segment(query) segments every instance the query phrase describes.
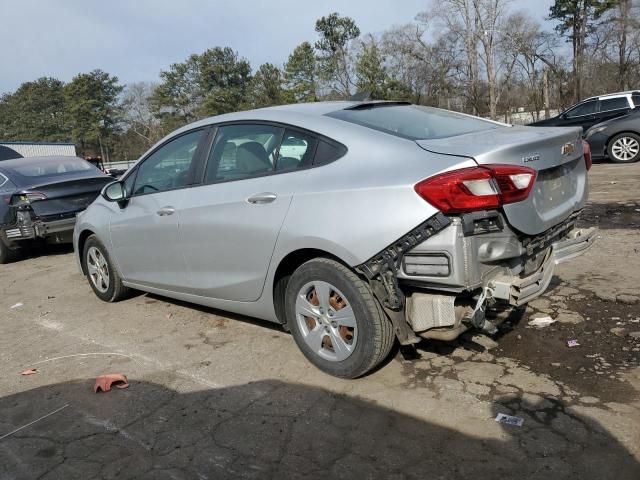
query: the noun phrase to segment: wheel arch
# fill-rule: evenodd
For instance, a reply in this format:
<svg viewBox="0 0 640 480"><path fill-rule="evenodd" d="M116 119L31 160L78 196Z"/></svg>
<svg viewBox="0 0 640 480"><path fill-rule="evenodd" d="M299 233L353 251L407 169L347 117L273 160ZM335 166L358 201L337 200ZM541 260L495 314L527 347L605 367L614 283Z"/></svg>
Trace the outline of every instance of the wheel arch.
<svg viewBox="0 0 640 480"><path fill-rule="evenodd" d="M90 236L96 233L89 229L85 229L78 235L78 257L80 261L80 265L83 275L87 275L86 267L85 263L84 254L83 255L85 245L87 240Z"/></svg>
<svg viewBox="0 0 640 480"><path fill-rule="evenodd" d="M289 278L298 267L310 260L316 258L330 258L342 264L351 269L348 263L338 256L326 250L315 248L300 248L289 253L280 260L274 273L272 291L274 311L279 322L287 329L285 312L284 308L285 294Z"/></svg>

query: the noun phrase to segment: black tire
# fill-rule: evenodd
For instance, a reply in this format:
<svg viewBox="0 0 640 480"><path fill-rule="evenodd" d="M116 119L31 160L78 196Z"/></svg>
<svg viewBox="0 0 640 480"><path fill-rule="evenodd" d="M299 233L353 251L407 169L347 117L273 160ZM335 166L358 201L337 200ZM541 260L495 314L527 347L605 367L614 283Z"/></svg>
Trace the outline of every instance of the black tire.
<svg viewBox="0 0 640 480"><path fill-rule="evenodd" d="M117 302L127 297L130 293L130 289L124 286L120 276L107 250L99 239L95 235L91 235L87 239L84 245L82 259L83 267L90 285L97 297L106 302ZM89 274L88 257L89 251L93 248L97 249L105 260L108 273L108 285L105 291L99 290L91 279Z"/></svg>
<svg viewBox="0 0 640 480"><path fill-rule="evenodd" d="M9 248L0 236L0 264L5 264L15 260L17 255L16 251Z"/></svg>
<svg viewBox="0 0 640 480"><path fill-rule="evenodd" d="M309 361L325 373L342 378L356 378L362 376L374 368L387 357L393 346L395 339L392 323L385 315L367 283L360 278L351 270L339 262L326 258L315 258L301 265L291 277L286 288L285 307L288 326L299 348ZM299 293L307 283L314 281L327 282L343 293L346 300L352 308L357 328L357 340L351 354L342 361L328 360L322 357L307 344L296 314L296 300Z"/></svg>
<svg viewBox="0 0 640 480"><path fill-rule="evenodd" d="M630 141L635 142L636 147L640 147L640 140L640 135L633 133L629 132L625 132L617 135L609 140L607 147L607 153L610 160L615 163L633 163L640 160L640 148L638 150L634 156L627 159L620 157L614 150L614 145L619 141L626 138Z"/></svg>

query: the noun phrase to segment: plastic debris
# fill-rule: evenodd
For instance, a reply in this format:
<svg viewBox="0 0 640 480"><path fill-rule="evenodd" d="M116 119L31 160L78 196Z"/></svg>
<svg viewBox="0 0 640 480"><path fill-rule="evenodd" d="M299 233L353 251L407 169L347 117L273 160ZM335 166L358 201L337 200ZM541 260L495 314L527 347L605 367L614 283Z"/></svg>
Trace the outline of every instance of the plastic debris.
<svg viewBox="0 0 640 480"><path fill-rule="evenodd" d="M543 328L556 322L557 320L551 318L551 317L547 316L545 317L536 318L528 322L528 325L534 327L539 328Z"/></svg>
<svg viewBox="0 0 640 480"><path fill-rule="evenodd" d="M107 375L102 375L96 378L96 381L94 387L94 391L96 394L100 390L104 392L110 391L112 385L117 388L122 389L128 388L129 384L127 379L125 375L119 374L105 374Z"/></svg>
<svg viewBox="0 0 640 480"><path fill-rule="evenodd" d="M575 339L570 339L572 340L567 340L567 346L570 347L575 347L580 346L579 341Z"/></svg>
<svg viewBox="0 0 640 480"><path fill-rule="evenodd" d="M20 375L26 376L31 375L38 373L37 369L33 368L31 368L20 372Z"/></svg>
<svg viewBox="0 0 640 480"><path fill-rule="evenodd" d="M496 422L512 425L520 427L524 424L524 419L520 417L508 415L499 412L495 419Z"/></svg>
<svg viewBox="0 0 640 480"><path fill-rule="evenodd" d="M14 309L22 307L24 304L21 302L19 302L10 307L10 309Z"/></svg>

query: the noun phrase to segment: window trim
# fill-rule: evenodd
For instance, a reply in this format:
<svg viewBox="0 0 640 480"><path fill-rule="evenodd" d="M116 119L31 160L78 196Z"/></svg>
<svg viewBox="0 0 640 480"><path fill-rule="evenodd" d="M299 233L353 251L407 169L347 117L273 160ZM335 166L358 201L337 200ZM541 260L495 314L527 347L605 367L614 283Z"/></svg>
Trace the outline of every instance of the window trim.
<svg viewBox="0 0 640 480"><path fill-rule="evenodd" d="M630 109L631 109L630 101L629 96L623 96L619 97L614 97L602 99L599 99L598 104L598 113L605 113L623 110ZM627 101L626 102L627 106L626 107L622 107L606 110L601 110L602 103L607 100L618 99L618 98L622 98Z"/></svg>
<svg viewBox="0 0 640 480"><path fill-rule="evenodd" d="M123 184L130 176L134 175L133 184L134 191L126 195L128 199L183 189L190 188L199 184L198 179L198 175L202 161L202 154L207 144L210 134L211 125L208 125L195 128L170 137L151 151L138 161L130 173L123 176L120 180ZM198 142L190 167L189 180L188 184L180 187L176 187L160 191L154 191L135 194L135 187L140 167L152 156L162 148L174 141L186 135L194 133L199 131L204 132Z"/></svg>
<svg viewBox="0 0 640 480"><path fill-rule="evenodd" d="M563 114L567 119L571 119L585 117L599 113L599 104L600 100L587 100L585 101L580 103L563 112ZM589 113L581 115L569 116L568 113L580 106L581 106L588 103L595 103L596 105L596 109L591 113Z"/></svg>
<svg viewBox="0 0 640 480"><path fill-rule="evenodd" d="M328 165L338 160L347 154L348 148L343 144L322 134L298 126L276 121L264 120L240 119L242 120L231 120L209 125L215 131L206 149L206 154L203 158L204 167L202 170L202 174L196 186L203 185L211 185L248 180L276 175L281 175L299 172ZM313 136L318 139L314 153L314 159L320 141L324 141L333 145L342 150L342 154L330 162L325 163L321 165L315 165L313 162L309 165L298 169L277 171L274 163L273 170L261 174L243 178L212 181L207 182L205 176L208 167L212 149L219 131L221 127L234 125L262 125L282 128L282 135L279 141L276 156L279 152L284 134L288 130L297 131L304 134Z"/></svg>

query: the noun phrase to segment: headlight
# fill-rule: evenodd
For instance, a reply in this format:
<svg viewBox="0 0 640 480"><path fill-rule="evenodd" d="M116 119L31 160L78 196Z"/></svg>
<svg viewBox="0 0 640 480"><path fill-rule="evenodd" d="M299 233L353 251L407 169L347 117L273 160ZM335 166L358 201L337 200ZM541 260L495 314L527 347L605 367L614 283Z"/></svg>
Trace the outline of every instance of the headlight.
<svg viewBox="0 0 640 480"><path fill-rule="evenodd" d="M592 136L597 133L601 132L607 128L607 126L600 126L602 127L598 127L590 129L586 132L585 137L586 138L588 138Z"/></svg>

